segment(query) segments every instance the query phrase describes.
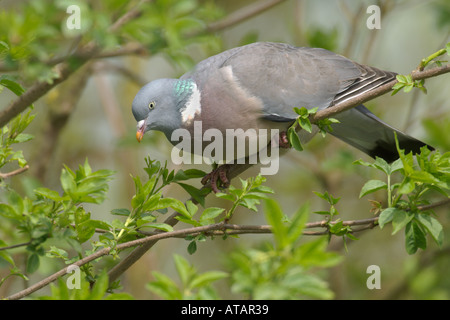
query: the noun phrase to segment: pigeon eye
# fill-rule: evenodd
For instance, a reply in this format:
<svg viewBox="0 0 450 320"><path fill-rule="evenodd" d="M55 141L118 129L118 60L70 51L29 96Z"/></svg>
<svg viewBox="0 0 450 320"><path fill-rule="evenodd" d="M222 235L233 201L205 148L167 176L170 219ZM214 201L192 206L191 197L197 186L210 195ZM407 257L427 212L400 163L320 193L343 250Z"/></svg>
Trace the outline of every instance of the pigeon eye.
<svg viewBox="0 0 450 320"><path fill-rule="evenodd" d="M156 103L153 101L149 103L148 107L150 110L154 109Z"/></svg>

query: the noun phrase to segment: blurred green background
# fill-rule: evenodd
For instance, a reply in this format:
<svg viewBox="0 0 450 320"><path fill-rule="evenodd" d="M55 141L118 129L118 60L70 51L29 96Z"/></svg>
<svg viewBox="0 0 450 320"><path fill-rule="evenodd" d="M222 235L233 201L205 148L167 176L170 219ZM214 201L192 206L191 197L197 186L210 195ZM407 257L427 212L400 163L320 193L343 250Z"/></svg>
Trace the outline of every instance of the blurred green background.
<svg viewBox="0 0 450 320"><path fill-rule="evenodd" d="M140 145L135 140L135 121L131 113L131 103L140 86L154 79L178 77L204 58L230 48L256 41L286 42L298 46L324 47L360 63L405 74L416 68L421 59L443 47L450 39L450 6L448 1L432 1L286 0L260 13L213 33L190 38L177 34L176 22L183 3L190 9L182 14L193 18L192 33L196 31L195 23L210 24L233 16L242 9L265 1L230 0L206 1L197 0L160 1L160 11L145 12L145 18L125 25L123 38L119 40L96 31L111 23L109 12L126 4L122 1L76 1L82 6L82 34L102 42L102 46L115 48L127 42L144 44L145 53L94 60L63 84L57 87L35 103L36 118L29 130L36 138L24 145L24 154L30 164L30 170L12 183L25 194L40 184L58 190L62 164L75 168L87 158L94 170L107 169L117 170L105 203L88 207L94 219L111 219L110 210L118 208L129 208L134 185L130 175L144 175L144 158L148 155L163 162L168 159L169 168L175 168L170 161L171 146L161 133L148 133ZM341 239L332 239L329 248L341 253L345 259L325 276L337 299L450 299L450 264L448 239L440 251L431 241L427 251L410 256L404 250L404 234L391 235L391 228L376 229L356 234L359 240L348 243L348 251L344 250ZM342 220L353 220L371 217L369 200L357 198L365 180L377 178L373 172L351 163L358 159L368 160L367 156L329 135L325 139L318 135L300 152L291 151L281 159L279 174L267 177L267 184L275 190L274 198L278 200L286 213L292 213L309 200L314 211L325 210L327 205L311 191L328 192L341 199L338 207ZM392 96L388 94L366 104L369 109L386 122L444 151L450 151L450 97L448 75L427 80L428 95L417 90ZM255 245L271 236L249 234L224 241L220 238L199 244L197 251L192 257L186 251L187 241L176 239L162 240L123 276L121 282L125 290L142 299L155 298L142 284L151 280L150 270L157 270L176 278L172 255L176 253L185 256L201 271L224 269L224 256L236 247ZM33 42L33 59L46 60L70 51L77 34L67 34L48 43L35 41L53 37L56 29L64 30L65 9L72 1L59 1L43 20L32 14L48 7L47 1L4 1L0 2L0 34L17 35L19 43ZM233 223L252 224L266 224L263 214L240 209L233 218ZM382 9L380 30L370 30L366 27L367 7L377 3ZM366 286L368 265L378 265L381 269L381 290L369 290ZM24 78L29 84L39 77L45 77L48 70L39 65L30 63ZM20 38L24 21L35 24L36 34L34 39ZM165 195L184 200L189 197L181 187L174 186L165 191ZM447 232L449 228L448 208L436 211ZM53 271L54 265L48 262L32 280L36 280ZM241 298L229 293L224 282L218 291L223 298ZM0 97L0 105L5 106L15 97L5 91ZM229 205L210 195L206 205L223 206ZM65 104L73 95L80 95L76 105ZM258 174L255 168L242 174L244 178ZM383 202L382 194L374 193L370 198ZM84 88L76 85L83 76L87 77ZM320 220L321 216L311 215L311 219ZM201 166L207 172L209 167Z"/></svg>

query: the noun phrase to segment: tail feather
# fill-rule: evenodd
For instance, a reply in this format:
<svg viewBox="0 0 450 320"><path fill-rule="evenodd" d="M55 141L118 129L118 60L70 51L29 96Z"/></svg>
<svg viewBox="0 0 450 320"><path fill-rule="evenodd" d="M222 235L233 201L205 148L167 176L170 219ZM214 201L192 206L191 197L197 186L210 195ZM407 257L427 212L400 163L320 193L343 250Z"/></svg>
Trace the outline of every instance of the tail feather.
<svg viewBox="0 0 450 320"><path fill-rule="evenodd" d="M396 146L394 132L396 133L400 148L407 153L412 152L415 154L420 152L420 148L427 146L429 150L434 150L434 148L402 132L383 122L362 105L359 106L335 116L341 123L333 125L333 131L329 133L338 138L364 152L373 158L380 157L389 162L395 161L399 157Z"/></svg>

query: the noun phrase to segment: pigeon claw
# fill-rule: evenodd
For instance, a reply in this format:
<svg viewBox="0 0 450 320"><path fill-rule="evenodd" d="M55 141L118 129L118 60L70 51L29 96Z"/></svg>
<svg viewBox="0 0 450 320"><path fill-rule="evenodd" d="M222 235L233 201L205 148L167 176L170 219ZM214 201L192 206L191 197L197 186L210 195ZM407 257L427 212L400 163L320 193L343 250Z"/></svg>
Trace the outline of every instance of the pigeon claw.
<svg viewBox="0 0 450 320"><path fill-rule="evenodd" d="M282 131L279 136L279 140L278 144L280 148L288 149L291 148L291 145L288 139L286 131Z"/></svg>
<svg viewBox="0 0 450 320"><path fill-rule="evenodd" d="M230 185L230 181L227 176L230 166L226 164L225 164L218 167L205 176L201 181L202 184L205 185L209 183L213 192L216 193L220 192L219 186L220 184L220 188L225 189L229 187Z"/></svg>

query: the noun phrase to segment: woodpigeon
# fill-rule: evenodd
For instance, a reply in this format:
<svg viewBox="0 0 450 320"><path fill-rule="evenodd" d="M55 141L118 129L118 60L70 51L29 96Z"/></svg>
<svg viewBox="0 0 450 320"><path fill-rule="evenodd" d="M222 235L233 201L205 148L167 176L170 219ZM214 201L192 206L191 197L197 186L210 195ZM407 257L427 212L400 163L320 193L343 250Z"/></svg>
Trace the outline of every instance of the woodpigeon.
<svg viewBox="0 0 450 320"><path fill-rule="evenodd" d="M388 82L395 78L396 73L359 64L342 56L321 48L296 47L282 43L258 42L228 50L204 60L197 64L195 68L178 79L159 79L146 84L137 94L132 104L132 112L137 122L137 138L140 142L145 132L155 130L162 131L172 143L172 134L178 129L188 129L192 134L195 121L201 121L203 132L212 129L218 130L225 135L226 129L263 130L279 129L283 134L292 125L298 115L292 108L299 107L323 109L350 98L363 94ZM394 134L396 132L400 147L407 152L418 153L426 144L405 134L383 122L362 105L334 116L340 122L332 125L331 134L373 157L377 156L391 162L398 158ZM222 186L229 185L225 173L216 169L201 182L206 183L209 179L213 189L217 191L217 182L221 179Z"/></svg>

